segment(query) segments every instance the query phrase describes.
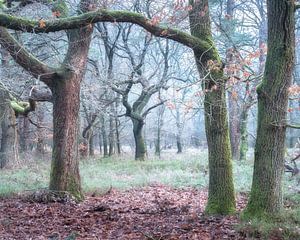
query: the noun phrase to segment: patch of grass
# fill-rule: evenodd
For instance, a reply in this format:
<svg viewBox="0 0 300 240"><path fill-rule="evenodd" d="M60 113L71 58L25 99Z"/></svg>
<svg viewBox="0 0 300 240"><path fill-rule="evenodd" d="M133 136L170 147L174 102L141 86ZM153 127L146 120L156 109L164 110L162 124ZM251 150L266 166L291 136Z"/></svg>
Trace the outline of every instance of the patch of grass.
<svg viewBox="0 0 300 240"><path fill-rule="evenodd" d="M271 219L264 220L260 220L254 219L248 222L244 222L237 226L238 231L248 239L285 239L287 240L300 239L300 230L299 226L300 222L300 208L298 205L295 209L285 210L280 214L275 217L275 216Z"/></svg>
<svg viewBox="0 0 300 240"><path fill-rule="evenodd" d="M1 170L0 196L6 196L20 192L28 190L33 190L41 188L47 188L49 181L49 169L48 164L40 163L34 167L25 166L17 169Z"/></svg>
<svg viewBox="0 0 300 240"><path fill-rule="evenodd" d="M97 189L113 187L119 189L125 189L159 183L169 185L176 187L192 186L205 187L208 185L207 167L207 156L190 156L186 159L184 159L179 155L175 155L168 158L161 159L155 158L142 162L120 158L108 158L90 161L86 161L81 164L81 172L84 191L93 191Z"/></svg>
<svg viewBox="0 0 300 240"><path fill-rule="evenodd" d="M178 187L194 186L200 188L206 188L208 185L208 161L207 152L196 150L181 154L177 154L171 151L163 153L160 159L152 155L144 162L135 161L132 157L128 156L105 158L101 158L82 160L80 164L80 170L83 188L85 192L100 191L107 189L111 187L118 189L128 189L132 187L138 187L158 183ZM0 196L30 190L47 187L49 182L50 166L50 161L33 160L16 169L8 170L1 170ZM251 159L244 162L233 162L233 166L235 186L237 192L249 192L251 187L253 168L253 160ZM298 180L286 175L284 181L284 192L287 199L293 204L300 204L300 197L295 188Z"/></svg>
<svg viewBox="0 0 300 240"><path fill-rule="evenodd" d="M253 160L248 160L244 162L233 161L233 174L234 178L235 188L237 192L249 192L251 188L252 179L253 171Z"/></svg>

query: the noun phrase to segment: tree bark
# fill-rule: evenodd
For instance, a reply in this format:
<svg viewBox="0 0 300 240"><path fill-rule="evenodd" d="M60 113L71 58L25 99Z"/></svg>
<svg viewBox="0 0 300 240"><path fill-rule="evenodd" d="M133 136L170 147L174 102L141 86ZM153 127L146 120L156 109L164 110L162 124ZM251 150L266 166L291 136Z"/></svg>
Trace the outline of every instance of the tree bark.
<svg viewBox="0 0 300 240"><path fill-rule="evenodd" d="M94 155L95 157L94 144L94 137L92 129L89 134L89 139L88 137L89 141L89 156L93 157Z"/></svg>
<svg viewBox="0 0 300 240"><path fill-rule="evenodd" d="M229 124L230 130L230 136L231 150L233 159L237 160L239 159L240 147L240 141L241 137L240 128L241 124L239 120L239 109L237 99L234 98L231 92L228 92L228 100L229 110L230 120ZM233 88L235 88L234 85Z"/></svg>
<svg viewBox="0 0 300 240"><path fill-rule="evenodd" d="M23 116L19 118L19 124L20 122L19 128L20 142L19 140L20 147L20 151L24 153L29 150L29 142L30 138L29 133L29 128L30 124L27 116Z"/></svg>
<svg viewBox="0 0 300 240"><path fill-rule="evenodd" d="M248 117L249 113L248 115L249 108L244 108L242 111L241 115L240 124L240 133L241 137L240 141L240 145L239 160L242 161L246 161L247 157L248 147L248 131L247 127Z"/></svg>
<svg viewBox="0 0 300 240"><path fill-rule="evenodd" d="M39 127L37 129L37 149L36 147L37 154L42 155L45 153L45 144L44 140L46 136L45 135L45 129L42 128L43 123L44 119L44 109L40 105L38 109L37 112L37 119Z"/></svg>
<svg viewBox="0 0 300 240"><path fill-rule="evenodd" d="M18 139L16 127L16 119L14 111L8 105L6 106L1 106L0 112L1 124L1 130L2 134L1 135L0 156L0 168L2 168L10 166L17 162L18 158L18 148L17 139Z"/></svg>
<svg viewBox="0 0 300 240"><path fill-rule="evenodd" d="M71 73L63 79L57 79L53 88L53 124L54 128L53 139L53 150L50 183L50 190L63 191L71 192L76 198L81 199L82 197L79 172L78 148L77 144L78 130L78 117L80 98L79 94L80 90L80 84L81 78Z"/></svg>
<svg viewBox="0 0 300 240"><path fill-rule="evenodd" d="M229 122L230 136L231 150L233 159L239 159L240 137L239 107L236 96L231 92L237 92L236 85L233 84L231 87L231 91L228 91L228 99L229 117L230 121ZM227 18L225 26L223 30L230 36L234 35L235 29L233 18L235 1L233 0L227 0L226 9ZM234 64L233 49L233 44L229 38L226 44L226 64L229 65L229 70L232 69L230 65ZM234 71L230 71L230 75L234 75L235 73Z"/></svg>
<svg viewBox="0 0 300 240"><path fill-rule="evenodd" d="M209 163L209 191L208 202L206 208L206 212L210 214L228 214L235 211L235 197L232 172L232 164L227 113L225 90L225 78L223 74L223 68L222 63L213 42L212 37L209 13L208 0L189 0L193 7L190 13L190 20L191 34L208 42L210 46L205 53L194 50L195 57L199 73L201 77L208 76L204 81L204 87L205 97L204 102L206 135L208 147Z"/></svg>
<svg viewBox="0 0 300 240"><path fill-rule="evenodd" d="M146 158L146 148L143 136L143 128L144 124L143 121L141 121L133 119L132 121L133 123L133 131L135 142L136 147L135 150L135 159L137 160L144 161Z"/></svg>
<svg viewBox="0 0 300 240"><path fill-rule="evenodd" d="M62 72L53 83L51 87L53 95L53 124L54 128L53 139L53 144L52 161L50 179L50 190L63 191L67 191L80 200L83 198L81 187L79 171L78 144L77 142L78 134L78 128L80 101L80 85L84 75L93 26L89 26L76 30L68 31L69 45L68 51L66 55Z"/></svg>
<svg viewBox="0 0 300 240"><path fill-rule="evenodd" d="M282 208L282 179L284 167L284 155L288 98L288 89L291 85L292 73L294 62L294 56L295 40L294 31L295 27L294 14L294 7L295 1L285 0L280 1L274 0L267 0L268 12L268 51L263 81L257 89L258 99L258 119L257 138L255 148L255 157L253 179L249 202L244 213L244 217L257 218L263 218L278 213Z"/></svg>

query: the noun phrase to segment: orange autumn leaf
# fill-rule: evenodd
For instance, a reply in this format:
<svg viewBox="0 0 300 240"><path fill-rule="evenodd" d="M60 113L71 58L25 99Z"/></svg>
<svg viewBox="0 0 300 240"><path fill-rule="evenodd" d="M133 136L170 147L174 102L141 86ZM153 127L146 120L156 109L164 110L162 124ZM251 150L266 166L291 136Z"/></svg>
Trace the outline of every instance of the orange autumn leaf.
<svg viewBox="0 0 300 240"><path fill-rule="evenodd" d="M46 23L45 20L41 19L40 21L39 19L39 27L42 28L46 27Z"/></svg>

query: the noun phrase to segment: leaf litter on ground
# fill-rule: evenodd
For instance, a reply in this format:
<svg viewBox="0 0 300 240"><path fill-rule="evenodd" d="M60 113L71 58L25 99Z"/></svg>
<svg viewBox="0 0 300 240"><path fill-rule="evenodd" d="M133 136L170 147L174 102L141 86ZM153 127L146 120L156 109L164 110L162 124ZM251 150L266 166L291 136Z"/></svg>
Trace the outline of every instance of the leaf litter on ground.
<svg viewBox="0 0 300 240"><path fill-rule="evenodd" d="M183 239L245 239L233 226L239 222L238 215L224 217L220 216L207 216L203 213L207 198L207 191L189 187L179 189L161 185L154 185L146 187L130 189L126 191L119 191L112 189L99 196L94 194L88 195L84 201L77 204L71 201L63 202L33 202L23 197L17 196L0 200L0 240L17 239L45 239L49 240L68 239L99 239L103 240L116 239L137 239L160 240L168 239L172 240ZM246 204L246 196L240 195L237 202L237 207L240 211Z"/></svg>

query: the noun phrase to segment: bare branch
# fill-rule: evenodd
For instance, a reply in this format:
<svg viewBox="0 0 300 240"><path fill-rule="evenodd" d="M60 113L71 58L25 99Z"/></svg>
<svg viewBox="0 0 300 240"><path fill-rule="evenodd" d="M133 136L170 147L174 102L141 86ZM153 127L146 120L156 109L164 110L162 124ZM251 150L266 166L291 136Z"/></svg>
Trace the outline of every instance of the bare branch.
<svg viewBox="0 0 300 240"><path fill-rule="evenodd" d="M300 129L300 125L298 125L286 124L286 127L296 129Z"/></svg>
<svg viewBox="0 0 300 240"><path fill-rule="evenodd" d="M144 117L146 117L150 112L152 110L158 107L159 106L164 104L167 100L164 100L148 108L142 115Z"/></svg>

